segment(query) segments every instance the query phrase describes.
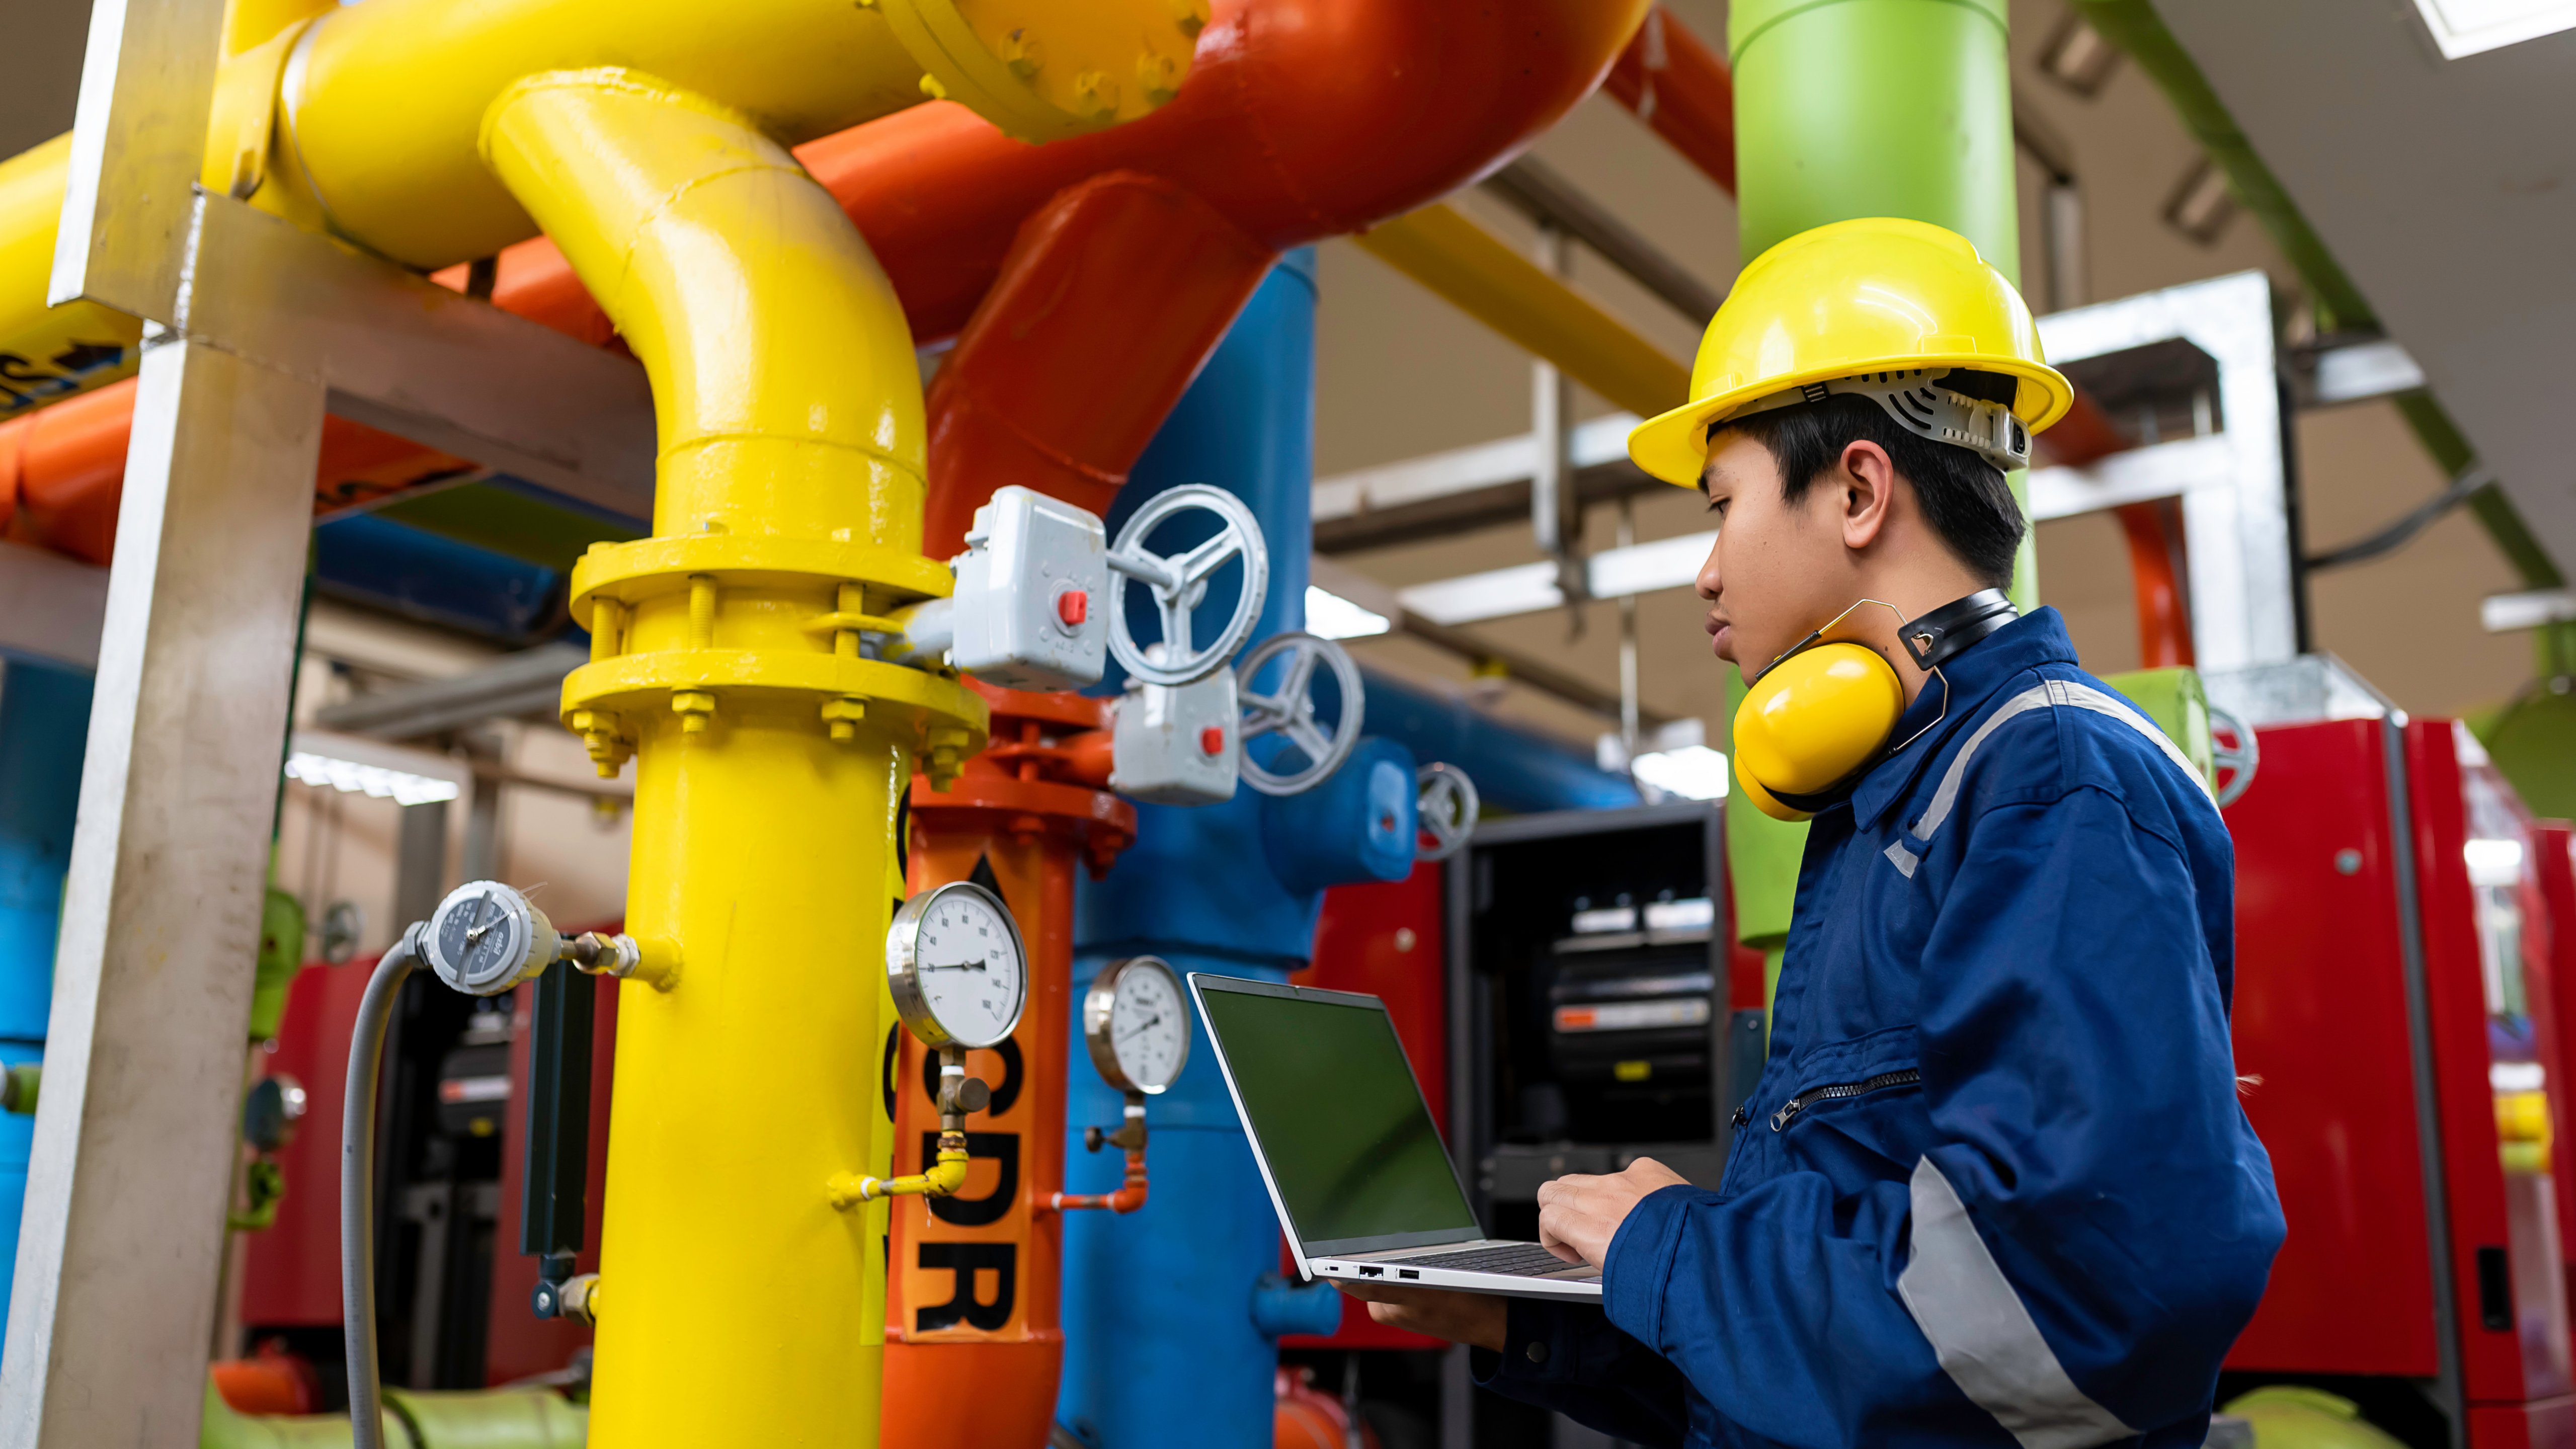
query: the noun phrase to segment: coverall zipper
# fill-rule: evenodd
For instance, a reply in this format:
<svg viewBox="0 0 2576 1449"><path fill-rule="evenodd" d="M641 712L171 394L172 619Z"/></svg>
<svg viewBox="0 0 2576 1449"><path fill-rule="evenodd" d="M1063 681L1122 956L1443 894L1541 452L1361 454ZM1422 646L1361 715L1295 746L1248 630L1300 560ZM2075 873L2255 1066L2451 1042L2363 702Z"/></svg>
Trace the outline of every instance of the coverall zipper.
<svg viewBox="0 0 2576 1449"><path fill-rule="evenodd" d="M1902 1069L1876 1075L1861 1081L1817 1086L1797 1094L1772 1115L1770 1125L1775 1132L1781 1131L1805 1108L1818 1102L1843 1100L1889 1088L1921 1083L1920 1069Z"/></svg>

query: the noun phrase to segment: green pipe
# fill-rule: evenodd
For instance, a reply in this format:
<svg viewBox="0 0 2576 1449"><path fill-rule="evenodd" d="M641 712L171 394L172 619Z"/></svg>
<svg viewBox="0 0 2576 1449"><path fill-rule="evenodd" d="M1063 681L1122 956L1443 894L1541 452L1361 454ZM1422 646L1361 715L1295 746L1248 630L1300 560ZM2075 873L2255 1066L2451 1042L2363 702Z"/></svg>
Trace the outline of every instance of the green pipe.
<svg viewBox="0 0 2576 1449"><path fill-rule="evenodd" d="M1749 260L1781 240L1821 224L1860 217L1893 216L1940 224L1965 236L2006 276L2018 282L2018 219L2005 0L1736 0L1729 13L1728 43L1734 79L1741 256ZM1774 979L1790 919L1806 826L1774 821L1749 808L1726 811L1730 873L1741 940L1766 952ZM2036 604L2033 553L2026 537L2011 592L2025 608ZM1729 675L1729 713L1742 696L1741 677ZM2020 474L2014 490L2027 503Z"/></svg>
<svg viewBox="0 0 2576 1449"><path fill-rule="evenodd" d="M2319 332L2376 328L2376 314L2251 145L2198 68L2146 0L2074 0L2078 10L2099 34L2122 48L2164 92L2188 131L2227 176L2238 202L2257 218L2300 276L2316 308ZM2469 506L2530 589L2562 587L2566 576L2535 540L2502 490L2490 485L2470 497ZM2444 473L2456 475L2474 456L2465 439L2430 393L2416 392L2398 398L2399 410Z"/></svg>
<svg viewBox="0 0 2576 1449"><path fill-rule="evenodd" d="M386 1449L579 1449L586 1441L586 1410L545 1388L507 1388L481 1391L427 1392L388 1389L384 1420ZM201 1424L200 1449L348 1449L354 1440L347 1415L275 1416L244 1415L230 1408L209 1381Z"/></svg>

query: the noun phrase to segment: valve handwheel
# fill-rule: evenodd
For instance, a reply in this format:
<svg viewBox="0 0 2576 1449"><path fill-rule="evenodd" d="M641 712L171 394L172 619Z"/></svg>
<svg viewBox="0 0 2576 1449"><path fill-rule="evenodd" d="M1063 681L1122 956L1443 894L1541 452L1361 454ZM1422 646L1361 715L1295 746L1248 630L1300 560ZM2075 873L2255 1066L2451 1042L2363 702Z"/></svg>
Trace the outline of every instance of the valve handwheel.
<svg viewBox="0 0 2576 1449"><path fill-rule="evenodd" d="M2259 769L2260 749L2254 730L2232 712L2210 705L2209 709L2212 741L2212 771L2215 802L2222 810L2236 803L2250 787Z"/></svg>
<svg viewBox="0 0 2576 1449"><path fill-rule="evenodd" d="M1465 845L1479 817L1480 801L1474 783L1462 769L1446 763L1434 762L1417 771L1417 814L1420 830L1417 847L1417 860L1440 861L1449 858Z"/></svg>
<svg viewBox="0 0 2576 1449"><path fill-rule="evenodd" d="M1267 554L1261 530L1249 508L1232 494L1205 484L1176 487L1153 497L1125 524L1106 558L1112 573L1108 601L1110 651L1133 678L1156 685L1180 687L1209 677L1249 639L1267 593ZM1240 557L1245 571L1232 615L1218 638L1204 647L1193 646L1193 613L1205 600L1212 576L1227 563ZM1217 514L1221 529L1207 540L1176 555L1158 555L1146 549L1145 540L1165 521L1197 508ZM1131 580L1144 583L1152 592L1163 634L1158 657L1136 643L1126 607L1126 584Z"/></svg>
<svg viewBox="0 0 2576 1449"><path fill-rule="evenodd" d="M1236 666L1241 707L1241 778L1257 791L1274 797L1303 793L1327 780L1356 745L1362 726L1364 698L1359 670L1346 651L1334 642L1301 631L1278 634L1258 645ZM1313 690L1319 663L1330 672L1340 688L1340 716L1328 730L1318 719ZM1281 771L1257 758L1251 748L1254 739L1279 734L1305 762L1292 770ZM1274 660L1281 665L1280 685L1266 693L1253 687Z"/></svg>

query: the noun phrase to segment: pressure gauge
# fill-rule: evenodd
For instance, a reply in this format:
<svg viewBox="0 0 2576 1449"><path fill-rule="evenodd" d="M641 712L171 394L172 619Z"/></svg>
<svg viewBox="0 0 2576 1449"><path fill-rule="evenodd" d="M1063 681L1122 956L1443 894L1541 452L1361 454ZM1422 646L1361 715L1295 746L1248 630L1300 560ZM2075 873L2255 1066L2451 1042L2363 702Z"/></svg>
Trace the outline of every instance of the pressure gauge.
<svg viewBox="0 0 2576 1449"><path fill-rule="evenodd" d="M496 996L537 975L560 954L561 941L548 918L518 890L496 881L477 881L456 888L435 909L424 932L423 951L438 976L453 989L476 996Z"/></svg>
<svg viewBox="0 0 2576 1449"><path fill-rule="evenodd" d="M1026 949L1007 906L995 893L970 882L956 882L915 895L896 911L887 938L887 965L893 998L905 1025L928 1046L992 1047L1009 1037L1022 1015L1027 989Z"/></svg>
<svg viewBox="0 0 2576 1449"><path fill-rule="evenodd" d="M1113 961L1095 977L1083 1001L1083 1026L1092 1061L1105 1082L1120 1091L1160 1094L1178 1078L1189 1056L1190 1016L1180 981L1168 963L1149 955Z"/></svg>

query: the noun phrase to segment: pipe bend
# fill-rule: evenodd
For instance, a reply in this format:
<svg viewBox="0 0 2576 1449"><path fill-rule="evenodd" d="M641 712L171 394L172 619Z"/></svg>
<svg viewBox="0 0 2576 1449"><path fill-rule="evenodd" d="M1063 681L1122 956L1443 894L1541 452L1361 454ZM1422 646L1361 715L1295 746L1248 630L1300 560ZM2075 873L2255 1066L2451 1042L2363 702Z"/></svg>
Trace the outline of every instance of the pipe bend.
<svg viewBox="0 0 2576 1449"><path fill-rule="evenodd" d="M483 117L479 142L487 164L562 250L649 373L661 446L654 532L835 536L917 552L925 459L925 428L909 329L887 278L841 208L750 117L707 97L629 69L542 72L506 86Z"/></svg>

